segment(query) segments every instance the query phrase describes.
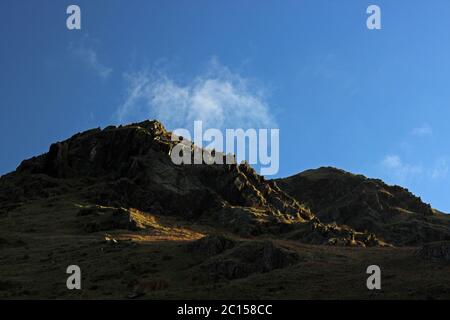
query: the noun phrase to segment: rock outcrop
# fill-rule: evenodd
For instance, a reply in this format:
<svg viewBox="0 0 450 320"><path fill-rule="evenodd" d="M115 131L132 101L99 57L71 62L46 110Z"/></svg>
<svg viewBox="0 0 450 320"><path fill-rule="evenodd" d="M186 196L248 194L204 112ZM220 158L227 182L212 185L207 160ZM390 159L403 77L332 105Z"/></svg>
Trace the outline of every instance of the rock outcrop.
<svg viewBox="0 0 450 320"><path fill-rule="evenodd" d="M232 239L228 238L224 236L213 235L209 235L202 238L196 241L192 242L188 245L188 251L199 254L209 257L217 255L222 253L227 250L236 247L236 241Z"/></svg>
<svg viewBox="0 0 450 320"><path fill-rule="evenodd" d="M293 265L300 260L297 253L287 248L283 248L272 241L236 241L223 237L207 237L190 244L189 249L195 253L209 257L198 267L202 274L199 278L205 280L234 279L243 278L256 273L263 273L287 267Z"/></svg>
<svg viewBox="0 0 450 320"><path fill-rule="evenodd" d="M111 208L97 206L80 209L77 215L79 222L82 229L87 232L91 232L104 231L116 229L122 229L135 231L139 229L138 223L127 210L119 208Z"/></svg>
<svg viewBox="0 0 450 320"><path fill-rule="evenodd" d="M358 231L367 231L376 235L387 242L397 245L415 245L427 242L450 239L450 222L444 215L433 210L430 205L425 203L406 189L399 186L390 186L378 179L369 179L361 175L356 175L335 168L326 167L313 170L309 170L290 177L276 180L281 189L302 203L308 206L323 223L336 223L340 225L346 225Z"/></svg>

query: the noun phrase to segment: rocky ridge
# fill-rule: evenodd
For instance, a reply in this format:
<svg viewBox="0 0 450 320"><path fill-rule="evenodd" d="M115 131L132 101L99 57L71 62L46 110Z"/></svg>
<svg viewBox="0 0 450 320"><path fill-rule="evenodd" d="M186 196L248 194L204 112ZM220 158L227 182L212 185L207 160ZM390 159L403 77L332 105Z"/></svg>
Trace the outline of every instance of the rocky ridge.
<svg viewBox="0 0 450 320"><path fill-rule="evenodd" d="M276 180L280 188L300 202L309 207L323 223L336 223L340 225L346 225L357 230L373 233L385 241L397 245L418 245L428 242L450 240L450 222L447 216L437 211L414 195L408 190L399 186L391 186L378 179L369 179L362 175L357 175L338 169L330 167L323 167L318 169L308 170L293 176Z"/></svg>
<svg viewBox="0 0 450 320"><path fill-rule="evenodd" d="M175 165L170 158L170 153L177 142L171 141L171 135L159 121L146 121L123 126L92 129L75 135L67 140L52 144L47 153L22 162L16 171L1 178L0 183L0 199L7 207L34 197L49 197L54 194L61 194L73 192L72 184L83 185L76 190L84 200L96 205L120 208L133 208L152 213L178 216L188 219L201 221L243 236L256 236L264 234L274 234L307 243L370 246L381 244L373 234L334 224L325 224L307 207L280 189L275 181L267 181L246 163L219 165ZM108 225L107 221L102 221L101 225Z"/></svg>

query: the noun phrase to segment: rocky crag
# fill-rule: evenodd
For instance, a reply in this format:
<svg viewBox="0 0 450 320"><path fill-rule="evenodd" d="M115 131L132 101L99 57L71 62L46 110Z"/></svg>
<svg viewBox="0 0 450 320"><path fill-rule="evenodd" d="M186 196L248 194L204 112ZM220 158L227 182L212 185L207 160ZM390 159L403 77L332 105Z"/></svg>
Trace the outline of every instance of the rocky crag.
<svg viewBox="0 0 450 320"><path fill-rule="evenodd" d="M22 162L15 172L2 177L0 187L0 199L10 205L32 197L48 197L55 193L71 192L69 183L74 180L83 185L82 197L92 204L113 207L136 208L143 211L198 220L243 236L257 236L263 234L273 234L307 243L370 246L381 244L373 233L357 231L349 227L323 223L310 209L281 190L275 181L268 181L254 171L248 164L176 165L171 161L170 152L178 142L171 141L171 135L159 121L145 121L124 126L101 128L79 133L67 140L52 144L47 153Z"/></svg>
<svg viewBox="0 0 450 320"><path fill-rule="evenodd" d="M428 242L435 241L450 240L450 224L445 215L433 209L430 205L425 203L406 189L399 186L391 186L378 179L371 179L330 167L324 167L314 170L308 170L290 177L276 180L280 188L300 202L308 206L324 224L334 222L341 225L347 225L352 228L376 234L379 238L395 245L418 245Z"/></svg>

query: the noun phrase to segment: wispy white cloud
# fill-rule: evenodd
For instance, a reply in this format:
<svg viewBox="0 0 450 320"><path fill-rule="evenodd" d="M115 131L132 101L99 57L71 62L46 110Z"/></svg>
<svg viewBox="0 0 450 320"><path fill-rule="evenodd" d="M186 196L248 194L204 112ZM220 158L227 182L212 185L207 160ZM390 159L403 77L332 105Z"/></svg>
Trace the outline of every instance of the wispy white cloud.
<svg viewBox="0 0 450 320"><path fill-rule="evenodd" d="M397 155L386 155L381 162L381 165L388 175L389 175L395 180L401 183L416 177L423 173L423 169L421 166L412 164L406 163Z"/></svg>
<svg viewBox="0 0 450 320"><path fill-rule="evenodd" d="M420 126L413 129L411 132L412 135L421 137L426 136L431 136L433 133L433 131L430 125L428 124L424 124Z"/></svg>
<svg viewBox="0 0 450 320"><path fill-rule="evenodd" d="M81 41L75 42L70 43L69 47L69 51L81 62L93 71L100 77L104 79L109 77L113 70L112 68L106 66L99 60L97 51L92 43L94 42L90 37L86 36Z"/></svg>
<svg viewBox="0 0 450 320"><path fill-rule="evenodd" d="M404 162L399 155L386 155L381 162L381 165L387 175L391 177L395 181L399 183L403 183L409 180L417 178L424 178L430 180L435 180L444 179L447 177L450 170L450 164L447 157L440 157L438 158L428 166L424 167L425 166Z"/></svg>
<svg viewBox="0 0 450 320"><path fill-rule="evenodd" d="M171 129L180 128L190 128L195 120L202 120L205 127L223 128L270 127L275 125L275 121L271 115L269 106L264 97L264 90L245 78L219 63L216 59L212 59L208 65L206 72L183 83L178 82L164 73L156 71L142 71L126 74L127 90L126 97L123 104L117 110L118 121L133 121L145 118L155 118L161 121Z"/></svg>
<svg viewBox="0 0 450 320"><path fill-rule="evenodd" d="M403 165L401 160L399 156L395 155L387 155L382 161L382 165L385 167L389 169L395 169L400 167Z"/></svg>
<svg viewBox="0 0 450 320"><path fill-rule="evenodd" d="M448 174L449 170L449 165L448 161L446 157L440 157L440 158L436 160L434 167L431 170L430 177L436 180L446 178Z"/></svg>

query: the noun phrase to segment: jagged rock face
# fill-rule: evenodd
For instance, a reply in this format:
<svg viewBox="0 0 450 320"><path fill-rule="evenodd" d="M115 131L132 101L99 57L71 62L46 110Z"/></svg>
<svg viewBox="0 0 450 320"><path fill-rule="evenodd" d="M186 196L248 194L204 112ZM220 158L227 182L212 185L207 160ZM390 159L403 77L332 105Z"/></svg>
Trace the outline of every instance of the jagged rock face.
<svg viewBox="0 0 450 320"><path fill-rule="evenodd" d="M161 138L166 138L168 133L160 123L155 121L146 121L142 123L123 127L108 127L103 130L99 128L90 130L77 134L65 141L52 144L48 153L22 162L16 171L32 173L44 173L55 178L70 178L86 176L93 177L102 177L106 176L113 177L133 176L139 170L140 161L144 155L152 152L158 152L165 147L169 147L168 142L157 141Z"/></svg>
<svg viewBox="0 0 450 320"><path fill-rule="evenodd" d="M280 190L275 184L264 180L248 164L234 165L174 165L169 155L176 142L171 141L170 133L157 121L146 121L132 125L89 130L75 135L68 140L51 145L49 152L40 156L24 161L12 175L16 177L27 177L17 189L26 188L26 190L16 190L16 194L26 197L37 190L46 189L45 185L51 183L58 185L62 181L84 181L86 187L83 191L85 198L96 204L117 207L133 207L156 213L181 215L187 218L207 217L213 219L221 219L221 225L235 229L242 235L247 235L265 232L268 227L296 222L305 222L315 219L314 215L306 208ZM11 185L5 182L14 180L10 174L3 184L6 193ZM41 185L34 180L38 178L46 183ZM258 215L250 214L256 210ZM27 188L30 183L34 188ZM31 184L29 177L33 177Z"/></svg>
<svg viewBox="0 0 450 320"><path fill-rule="evenodd" d="M390 246L390 244L380 242L374 234L365 232L359 232L347 226L340 226L336 224L310 223L311 224L306 224L292 232L290 232L288 238L294 240L302 239L303 242L314 244L321 244L326 243L330 245L353 246L358 246L362 247L369 246Z"/></svg>
<svg viewBox="0 0 450 320"><path fill-rule="evenodd" d="M51 145L48 153L22 162L15 173L8 175L0 185L0 194L11 187L4 186L20 177L24 180L22 186L14 185L19 189L16 193L26 197L27 193L43 189L44 196L52 194L55 190L48 190L34 179L47 184L65 185L66 190L61 192L70 192L70 181L82 182L82 195L89 203L112 207L135 208L152 213L177 215L190 219L196 219L228 230L242 236L254 236L266 233L271 234L289 234L298 230L303 230L295 237L300 241L319 243L355 245L378 245L375 235L365 234L360 241L355 241L354 230L338 229L325 225L306 207L280 189L275 182L266 180L260 176L247 164L208 164L177 165L172 162L170 154L177 142L171 141L171 133L166 131L162 124L156 121L146 121L125 126L100 128L76 134L68 140Z"/></svg>
<svg viewBox="0 0 450 320"><path fill-rule="evenodd" d="M120 127L109 127L103 130L97 129L78 134L65 141L53 144L47 154L25 161L18 168L18 173L45 174L52 177L65 179L85 177L106 181L104 188L93 190L92 196L101 202L117 201L121 204L134 205L146 210L157 210L182 214L188 216L195 216L211 208L222 208L225 203L236 206L263 208L271 215L289 214L298 220L310 220L314 217L309 211L276 187L267 182L246 164L239 165L174 165L168 155L175 144L171 141L170 135L158 121L146 121L141 123Z"/></svg>
<svg viewBox="0 0 450 320"><path fill-rule="evenodd" d="M275 180L281 189L299 201L309 206L322 222L327 223L335 222L339 224L347 225L359 231L369 231L388 242L397 245L414 245L432 241L450 239L450 225L447 219L443 219L442 215L434 212L430 205L424 203L406 189L398 186L390 186L377 179L369 179L361 175L356 175L337 169L328 167L315 170L309 170L291 177Z"/></svg>

